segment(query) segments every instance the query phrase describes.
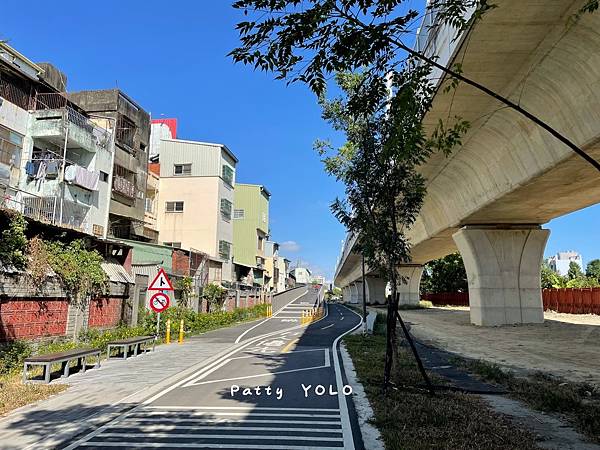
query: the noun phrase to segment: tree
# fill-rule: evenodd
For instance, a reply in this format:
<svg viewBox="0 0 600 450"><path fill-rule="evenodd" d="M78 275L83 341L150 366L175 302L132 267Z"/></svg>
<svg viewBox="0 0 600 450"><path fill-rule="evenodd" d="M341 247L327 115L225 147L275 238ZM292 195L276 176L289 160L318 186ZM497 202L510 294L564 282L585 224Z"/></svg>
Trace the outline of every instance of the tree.
<svg viewBox="0 0 600 450"><path fill-rule="evenodd" d="M562 288L566 287L567 279L551 269L549 265L545 261L541 267L541 287L544 289L558 288Z"/></svg>
<svg viewBox="0 0 600 450"><path fill-rule="evenodd" d="M224 296L227 290L215 283L211 283L204 287L203 292L203 297L207 300L208 304L209 311L213 310L213 306L218 308L222 307Z"/></svg>
<svg viewBox="0 0 600 450"><path fill-rule="evenodd" d="M468 281L462 258L459 253L453 253L443 258L432 261L426 264L424 270L421 282L421 291L424 293L464 292L468 291Z"/></svg>
<svg viewBox="0 0 600 450"><path fill-rule="evenodd" d="M596 259L589 261L586 267L586 276L592 278L594 278L600 281L600 259Z"/></svg>
<svg viewBox="0 0 600 450"><path fill-rule="evenodd" d="M239 0L233 4L234 8L243 9L246 16L249 12L256 13L255 17L237 24L242 45L230 53L234 60L262 70L275 72L278 78L292 82L299 81L307 84L318 95L323 95L328 77L335 72L352 72L360 69L382 76L392 70L399 70L407 65L407 56L440 70L448 76L448 82L452 85L459 81L469 85L528 119L546 131L600 171L600 164L572 141L539 117L533 114L520 104L465 76L460 65L446 67L436 61L436 56L428 57L405 44L403 40L413 33L421 13L411 8L408 0ZM457 31L456 39L464 31L480 20L487 11L497 7L486 0L430 0L426 8L426 14L434 14L439 23L452 25ZM582 15L598 10L598 0L589 0L571 18L572 27ZM471 9L475 11L469 18L465 17Z"/></svg>
<svg viewBox="0 0 600 450"><path fill-rule="evenodd" d="M584 276L583 272L580 266L580 265L573 261L571 261L569 265L567 276L568 279L571 280L582 277Z"/></svg>
<svg viewBox="0 0 600 450"><path fill-rule="evenodd" d="M2 231L0 241L0 262L13 266L17 269L21 270L25 268L27 264L27 259L26 254L28 241L25 232L27 228L27 223L24 217L19 213L7 213L9 219L7 228Z"/></svg>

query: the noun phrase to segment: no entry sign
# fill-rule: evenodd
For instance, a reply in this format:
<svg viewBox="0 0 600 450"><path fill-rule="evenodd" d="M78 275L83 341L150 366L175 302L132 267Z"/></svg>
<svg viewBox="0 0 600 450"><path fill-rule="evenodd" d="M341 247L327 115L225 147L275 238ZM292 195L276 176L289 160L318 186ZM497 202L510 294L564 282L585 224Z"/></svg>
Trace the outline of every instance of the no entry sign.
<svg viewBox="0 0 600 450"><path fill-rule="evenodd" d="M170 303L169 295L160 292L153 295L150 300L150 305L151 309L158 313L162 312L168 308Z"/></svg>

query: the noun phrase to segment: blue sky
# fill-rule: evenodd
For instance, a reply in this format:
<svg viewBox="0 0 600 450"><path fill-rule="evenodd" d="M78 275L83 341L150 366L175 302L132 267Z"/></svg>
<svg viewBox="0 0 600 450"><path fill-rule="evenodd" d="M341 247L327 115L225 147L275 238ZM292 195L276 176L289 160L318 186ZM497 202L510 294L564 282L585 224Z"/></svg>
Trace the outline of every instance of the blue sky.
<svg viewBox="0 0 600 450"><path fill-rule="evenodd" d="M265 184L272 194L270 215L272 238L280 242L291 241L284 255L294 261L300 259L330 278L344 237L344 229L329 212L328 203L342 193L342 188L324 173L318 157L312 149L314 139L333 137L332 130L320 119L320 110L313 95L302 85L287 86L282 82L273 80L272 76L232 62L226 55L238 42L234 24L243 16L230 7L230 0L195 0L164 2L152 0L105 0L96 4L79 0L62 0L58 2L35 1L24 7L22 1L2 0L2 16L0 20L0 39L7 39L12 46L36 62L50 61L67 74L69 90L100 89L118 86L155 117L175 117L179 119L178 136L185 139L225 143L239 158L237 177L238 182ZM559 250L576 250L582 253L585 261L600 256L600 240L593 238L600 222L600 207L596 206L551 222L548 227L553 231L545 254L550 255Z"/></svg>

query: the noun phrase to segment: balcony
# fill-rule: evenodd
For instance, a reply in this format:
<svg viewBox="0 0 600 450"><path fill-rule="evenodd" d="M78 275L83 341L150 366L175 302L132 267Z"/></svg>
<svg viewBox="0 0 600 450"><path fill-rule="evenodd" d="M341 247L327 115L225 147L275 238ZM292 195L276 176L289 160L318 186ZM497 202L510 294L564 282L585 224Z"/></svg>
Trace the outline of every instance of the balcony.
<svg viewBox="0 0 600 450"><path fill-rule="evenodd" d="M62 200L57 196L37 196L18 189L11 188L7 188L0 202L0 207L20 212L25 216L36 221L79 231L89 233L88 214L89 210L89 206L67 200Z"/></svg>
<svg viewBox="0 0 600 450"><path fill-rule="evenodd" d="M75 109L73 104L60 94L53 93L49 94L37 94L34 103L35 108L32 114L32 121L31 134L33 138L41 138L49 141L62 148L66 138L68 147L78 147L90 152L96 152L100 150L112 151L111 142L111 133L107 130L96 125L91 119Z"/></svg>
<svg viewBox="0 0 600 450"><path fill-rule="evenodd" d="M137 189L134 183L123 177L118 175L113 175L113 191L126 197L131 199L135 199L137 195Z"/></svg>

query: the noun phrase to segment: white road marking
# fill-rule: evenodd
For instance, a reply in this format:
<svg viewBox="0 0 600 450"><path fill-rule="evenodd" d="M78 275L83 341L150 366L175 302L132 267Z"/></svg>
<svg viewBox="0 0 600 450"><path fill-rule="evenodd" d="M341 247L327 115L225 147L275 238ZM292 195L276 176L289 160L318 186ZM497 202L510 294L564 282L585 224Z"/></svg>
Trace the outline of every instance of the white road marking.
<svg viewBox="0 0 600 450"><path fill-rule="evenodd" d="M230 423L234 424L243 423L253 423L278 424L321 425L342 425L336 421L330 421L296 420L252 419L236 418L228 417L226 418L186 418L185 422L194 422L200 424L215 424ZM157 422L161 423L170 422L180 423L183 419L180 417L145 417L143 418L129 418L124 422L128 424L132 422L136 424L143 422Z"/></svg>
<svg viewBox="0 0 600 450"><path fill-rule="evenodd" d="M175 424L171 425L139 425L140 429L137 430L150 434L153 432L167 432L175 430L217 430L228 431L232 430L237 431L265 431L269 432L292 431L297 432L303 429L295 428L279 427L257 426L256 427L252 426L248 427L244 426L226 426L210 425L206 426L192 425L184 426ZM329 433L341 433L341 428L337 429L319 428L311 428L310 432ZM232 438L238 437L236 435L229 436ZM256 437L262 437L262 434ZM106 437L106 434L101 435Z"/></svg>
<svg viewBox="0 0 600 450"><path fill-rule="evenodd" d="M226 434L221 435L213 434L200 434L160 433L104 433L103 437L143 438L150 438L154 437L158 438L193 439L255 439L259 438L261 440L283 440L280 435L258 435ZM343 438L315 436L313 437L303 436L285 436L285 440L306 441L318 441L339 442L343 441ZM221 447L226 446L226 441L221 443Z"/></svg>
<svg viewBox="0 0 600 450"><path fill-rule="evenodd" d="M201 382L188 383L185 387L201 385L223 382L233 381L240 380L244 380L252 378L256 378L297 372L326 368L330 367L330 363L327 365L315 366L311 367L272 372L261 374L246 376L230 378L216 380L212 380Z"/></svg>
<svg viewBox="0 0 600 450"><path fill-rule="evenodd" d="M327 329L334 326L333 322L332 324L329 325L321 328L322 330Z"/></svg>
<svg viewBox="0 0 600 450"><path fill-rule="evenodd" d="M244 406L240 407L226 406L148 406L144 409L169 410L201 410L205 409L210 411L217 410L242 410L255 411L259 410L292 411L309 411L332 412L339 412L339 409L331 408L289 408L285 407L281 408L277 407L264 407Z"/></svg>
<svg viewBox="0 0 600 450"><path fill-rule="evenodd" d="M259 444L261 445L243 444L235 444L235 448L239 450L249 449L264 450L315 450L315 446L293 445L284 445L286 446L277 445ZM180 448L219 449L224 448L223 444L204 444L182 443L176 443L175 447ZM103 442L99 443L95 442L85 442L80 445L83 446L117 447L129 448L131 446L131 442ZM146 448L155 448L174 447L173 443L145 443L142 444ZM318 450L341 450L341 447L325 447L319 446Z"/></svg>
<svg viewBox="0 0 600 450"><path fill-rule="evenodd" d="M216 416L239 416L252 418L252 416L271 417L285 418L292 417L307 418L311 417L320 418L326 418L339 419L341 415L337 414L301 413L294 412L292 413L260 412L236 411L191 411L190 415L202 418L203 416L208 415L207 419ZM162 417L166 414L170 414L167 411L154 410L156 411L151 411L145 412L145 417ZM187 420L185 417L179 416L178 418L180 421Z"/></svg>
<svg viewBox="0 0 600 450"><path fill-rule="evenodd" d="M62 450L72 450L80 446L92 445L88 441L109 428L116 425L127 418L127 414L135 412L194 378L200 373L221 362L229 356L234 354L255 342L266 337L284 333L288 333L294 330L302 329L302 324L288 329L266 333L249 340L239 347L234 349L202 368L198 371L166 388L146 400L140 405L134 408L127 413L122 414L88 434L82 437ZM170 444L164 445L161 443L145 443L146 447L154 448L170 446ZM279 447L283 450L301 449L312 450L312 447L297 447L287 446L285 447ZM266 446L245 446L237 444L238 449L247 448L267 449ZM133 393L112 404L117 405L138 392L145 390L145 388ZM325 313L323 317L314 322L315 323L327 318L329 314L329 308L325 306ZM200 448L184 444L179 444L179 448ZM203 445L204 448L220 448L219 446L215 446ZM107 445L111 443L102 443L106 446L123 446L121 445ZM28 446L29 449L40 442L40 441ZM324 446L319 450L328 450ZM100 415L102 411L93 416ZM131 445L127 442L125 446ZM276 449L277 447L267 447Z"/></svg>
<svg viewBox="0 0 600 450"><path fill-rule="evenodd" d="M281 310L295 301L307 294L308 294L308 290L303 293L287 304L281 309L276 312L270 317L260 322L254 326L245 331L238 337L234 343L239 343L243 337L244 336L249 332L256 328L257 327L263 324L272 318L276 317Z"/></svg>
<svg viewBox="0 0 600 450"><path fill-rule="evenodd" d="M342 392L343 383L340 366L340 358L337 351L337 344L342 337L360 327L362 322L362 317L361 321L353 328L338 336L333 343L332 348L334 359L334 368L336 376L336 382L338 394L338 400L340 408L344 441L344 450L355 450L354 441L346 400L346 398Z"/></svg>

